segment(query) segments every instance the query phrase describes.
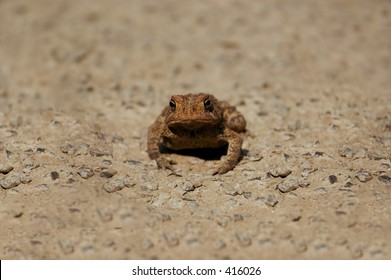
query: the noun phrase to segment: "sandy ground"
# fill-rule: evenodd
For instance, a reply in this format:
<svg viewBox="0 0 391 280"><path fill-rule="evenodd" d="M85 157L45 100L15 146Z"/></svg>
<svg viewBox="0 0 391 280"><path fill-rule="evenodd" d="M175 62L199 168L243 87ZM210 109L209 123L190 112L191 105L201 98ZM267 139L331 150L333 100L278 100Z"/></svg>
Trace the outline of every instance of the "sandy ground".
<svg viewBox="0 0 391 280"><path fill-rule="evenodd" d="M391 2L345 0L311 1L191 1L0 0L0 259L365 259L391 259L391 35ZM174 154L181 177L157 169L146 153L146 130L167 103L171 94L208 92L235 105L246 117L248 124L241 160L234 170L224 175L206 175L217 161L194 156Z"/></svg>

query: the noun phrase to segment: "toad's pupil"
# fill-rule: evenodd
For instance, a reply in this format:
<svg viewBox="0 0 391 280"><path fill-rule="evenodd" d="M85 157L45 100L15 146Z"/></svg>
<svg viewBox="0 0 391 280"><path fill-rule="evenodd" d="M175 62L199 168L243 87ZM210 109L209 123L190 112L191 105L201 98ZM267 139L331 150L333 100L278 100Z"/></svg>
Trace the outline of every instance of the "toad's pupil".
<svg viewBox="0 0 391 280"><path fill-rule="evenodd" d="M169 103L169 106L172 107L170 108L174 110L176 107L176 106L175 102L171 100Z"/></svg>
<svg viewBox="0 0 391 280"><path fill-rule="evenodd" d="M206 109L210 109L212 105L212 101L211 103L210 99L206 99L204 102L204 106Z"/></svg>

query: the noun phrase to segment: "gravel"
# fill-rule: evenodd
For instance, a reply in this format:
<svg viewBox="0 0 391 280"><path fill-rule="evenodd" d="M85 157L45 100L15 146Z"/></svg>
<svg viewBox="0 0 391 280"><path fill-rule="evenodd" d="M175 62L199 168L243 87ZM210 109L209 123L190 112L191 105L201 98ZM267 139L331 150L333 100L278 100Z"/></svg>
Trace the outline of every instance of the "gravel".
<svg viewBox="0 0 391 280"><path fill-rule="evenodd" d="M170 233L165 233L163 234L164 240L165 240L167 245L170 247L175 247L179 245L180 241L178 237L174 234Z"/></svg>
<svg viewBox="0 0 391 280"><path fill-rule="evenodd" d="M13 173L9 175L1 180L0 181L0 186L4 189L10 189L15 187L21 184L21 175L18 173Z"/></svg>
<svg viewBox="0 0 391 280"><path fill-rule="evenodd" d="M374 152L370 152L372 153L368 153L367 155L369 159L374 160L378 160L387 159L387 156Z"/></svg>
<svg viewBox="0 0 391 280"><path fill-rule="evenodd" d="M361 170L361 171L358 172L355 177L361 182L365 182L363 183L370 181L372 178L372 174L370 172Z"/></svg>
<svg viewBox="0 0 391 280"><path fill-rule="evenodd" d="M116 192L121 190L125 187L131 187L135 185L135 182L129 177L120 176L115 178L114 178L104 184L103 187L107 192L111 193Z"/></svg>
<svg viewBox="0 0 391 280"><path fill-rule="evenodd" d="M65 143L67 144L62 144L60 147L60 148L62 152L70 155L74 155L76 151L77 150L75 146L69 143Z"/></svg>
<svg viewBox="0 0 391 280"><path fill-rule="evenodd" d="M64 240L60 240L59 242L58 240L58 243L60 247L62 252L66 255L72 254L75 250L74 245L69 242Z"/></svg>
<svg viewBox="0 0 391 280"><path fill-rule="evenodd" d="M101 178L111 178L118 173L117 172L116 170L106 170L100 173L100 175Z"/></svg>
<svg viewBox="0 0 391 280"><path fill-rule="evenodd" d="M386 175L382 175L378 177L378 180L383 183L389 185L391 185L391 177L390 177Z"/></svg>
<svg viewBox="0 0 391 280"><path fill-rule="evenodd" d="M267 195L269 196L265 199L263 199L264 203L268 206L273 207L278 203L278 199L273 195Z"/></svg>
<svg viewBox="0 0 391 280"><path fill-rule="evenodd" d="M285 193L290 192L294 190L295 190L300 187L300 183L301 181L300 179L296 177L292 177L291 179L284 181L278 184L277 187L281 192Z"/></svg>
<svg viewBox="0 0 391 280"><path fill-rule="evenodd" d="M251 245L252 243L252 239L245 234L241 233L238 233L237 232L236 237L241 247L247 247Z"/></svg>
<svg viewBox="0 0 391 280"><path fill-rule="evenodd" d="M159 187L158 183L156 182L146 182L142 184L141 183L141 188L144 190L149 191L147 192L157 191Z"/></svg>
<svg viewBox="0 0 391 280"><path fill-rule="evenodd" d="M269 170L267 173L267 174L272 176L273 177L279 177L284 178L288 176L292 173L292 170L286 167L280 167L282 168L277 168Z"/></svg>
<svg viewBox="0 0 391 280"><path fill-rule="evenodd" d="M335 175L331 175L328 177L330 184L333 184L337 182L338 180L336 176Z"/></svg>
<svg viewBox="0 0 391 280"><path fill-rule="evenodd" d="M213 244L213 248L217 250L220 250L226 247L226 243L222 240L220 239L216 241Z"/></svg>
<svg viewBox="0 0 391 280"><path fill-rule="evenodd" d="M151 249L154 245L152 241L148 240L143 240L142 243L142 248L143 250L147 250Z"/></svg>
<svg viewBox="0 0 391 280"><path fill-rule="evenodd" d="M152 203L153 206L158 207L159 207L165 204L171 199L171 195L168 193L162 193L157 196L153 198Z"/></svg>
<svg viewBox="0 0 391 280"><path fill-rule="evenodd" d="M52 171L50 174L50 176L53 181L59 178L59 173L55 171Z"/></svg>
<svg viewBox="0 0 391 280"><path fill-rule="evenodd" d="M0 164L0 173L5 174L7 174L13 170L14 168L13 166L9 165L5 164L7 165Z"/></svg>
<svg viewBox="0 0 391 280"><path fill-rule="evenodd" d="M107 209L102 208L98 207L100 208L97 208L97 211L100 218L102 222L108 222L112 221L113 217L113 214L109 211L105 210Z"/></svg>
<svg viewBox="0 0 391 280"><path fill-rule="evenodd" d="M22 174L20 177L21 181L21 183L26 184L30 183L32 180L30 176L26 174Z"/></svg>
<svg viewBox="0 0 391 280"><path fill-rule="evenodd" d="M354 151L350 148L348 147L344 147L339 150L339 153L341 157L345 157L349 159L352 159L354 155Z"/></svg>
<svg viewBox="0 0 391 280"><path fill-rule="evenodd" d="M91 178L94 174L94 172L91 168L83 166L84 167L80 167L77 172L83 179L87 179Z"/></svg>

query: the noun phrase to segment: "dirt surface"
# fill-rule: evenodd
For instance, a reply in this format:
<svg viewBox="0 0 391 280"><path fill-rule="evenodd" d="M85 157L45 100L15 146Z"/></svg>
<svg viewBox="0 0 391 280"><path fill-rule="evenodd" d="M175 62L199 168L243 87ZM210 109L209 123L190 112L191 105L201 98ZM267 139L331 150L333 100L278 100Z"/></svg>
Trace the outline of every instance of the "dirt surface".
<svg viewBox="0 0 391 280"><path fill-rule="evenodd" d="M302 259L391 259L391 254L391 36L391 1L309 1L104 1L0 0L0 259ZM241 160L234 170L222 175L207 175L218 161L203 157L173 154L180 177L158 169L146 154L146 131L173 94L209 92L222 100L227 100L246 116L247 124Z"/></svg>

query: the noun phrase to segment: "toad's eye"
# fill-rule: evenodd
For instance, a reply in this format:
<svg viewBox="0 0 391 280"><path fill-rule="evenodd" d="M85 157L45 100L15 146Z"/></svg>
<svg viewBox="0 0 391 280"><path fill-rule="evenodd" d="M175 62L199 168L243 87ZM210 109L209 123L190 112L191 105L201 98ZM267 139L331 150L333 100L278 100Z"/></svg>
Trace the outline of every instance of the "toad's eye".
<svg viewBox="0 0 391 280"><path fill-rule="evenodd" d="M175 110L176 109L176 105L175 101L171 100L170 99L169 105L171 109L171 110Z"/></svg>
<svg viewBox="0 0 391 280"><path fill-rule="evenodd" d="M210 111L211 110L213 109L213 105L211 100L208 98L204 101L204 107L205 109Z"/></svg>

